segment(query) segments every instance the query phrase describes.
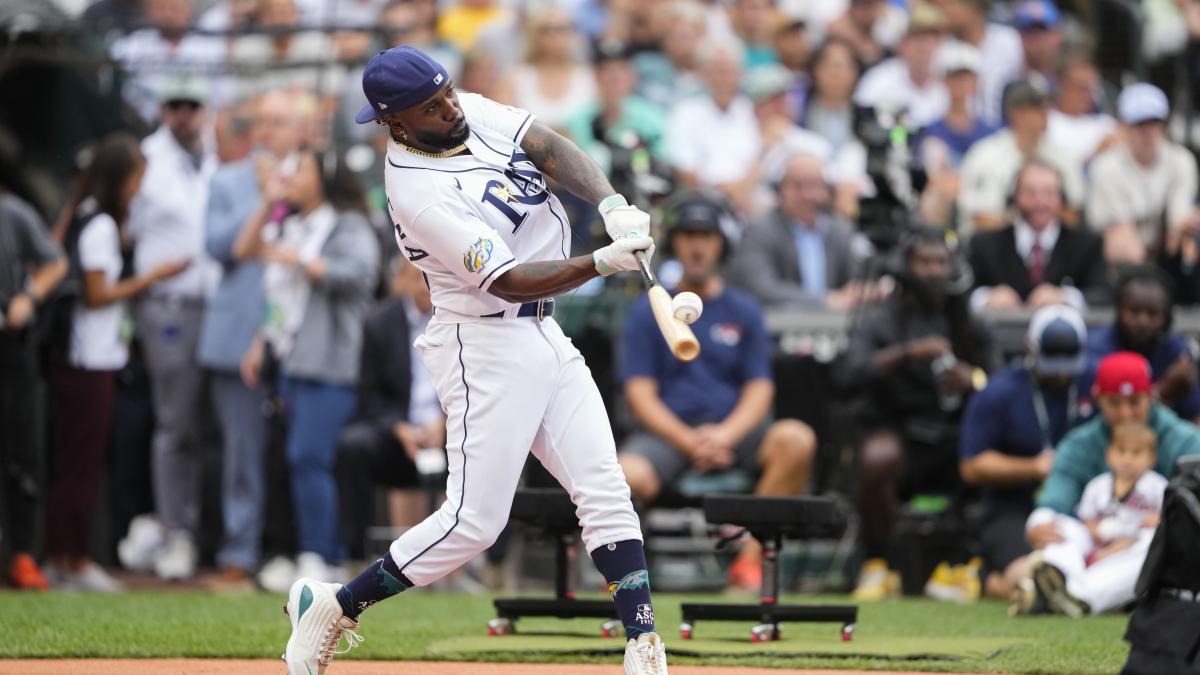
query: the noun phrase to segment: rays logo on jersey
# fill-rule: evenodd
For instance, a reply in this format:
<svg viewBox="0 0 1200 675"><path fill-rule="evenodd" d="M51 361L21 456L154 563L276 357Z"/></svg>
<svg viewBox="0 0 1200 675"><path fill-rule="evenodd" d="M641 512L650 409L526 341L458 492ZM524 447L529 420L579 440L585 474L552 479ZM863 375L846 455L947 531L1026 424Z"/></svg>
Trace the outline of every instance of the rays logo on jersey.
<svg viewBox="0 0 1200 675"><path fill-rule="evenodd" d="M492 241L481 237L475 241L464 255L464 265L468 272L478 272L483 269L491 257L493 249L493 245Z"/></svg>

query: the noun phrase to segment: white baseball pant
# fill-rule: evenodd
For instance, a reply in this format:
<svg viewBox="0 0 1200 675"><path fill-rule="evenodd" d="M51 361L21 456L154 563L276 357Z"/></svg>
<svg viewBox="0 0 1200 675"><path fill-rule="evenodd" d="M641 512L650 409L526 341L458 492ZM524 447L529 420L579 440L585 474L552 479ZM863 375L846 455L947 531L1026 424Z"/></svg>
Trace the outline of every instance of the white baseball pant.
<svg viewBox="0 0 1200 675"><path fill-rule="evenodd" d="M1061 571L1066 579L1068 592L1073 596L1086 602L1095 615L1124 605L1135 598L1135 586L1154 534L1154 529L1141 529L1136 543L1129 548L1114 554L1090 566L1086 566L1086 558L1095 550L1092 535L1080 520L1060 514L1053 521L1057 530L1064 538L1064 542L1048 545L1043 550L1043 559Z"/></svg>
<svg viewBox="0 0 1200 675"><path fill-rule="evenodd" d="M616 457L614 440L602 399L582 357L552 318L489 318L467 323L441 323L436 316L415 343L447 416L448 497L438 511L393 542L389 550L401 573L418 586L427 585L446 575L491 545L505 526L524 463L530 450L564 487L575 504L587 552L616 541L642 539L639 520L631 505L629 489Z"/></svg>

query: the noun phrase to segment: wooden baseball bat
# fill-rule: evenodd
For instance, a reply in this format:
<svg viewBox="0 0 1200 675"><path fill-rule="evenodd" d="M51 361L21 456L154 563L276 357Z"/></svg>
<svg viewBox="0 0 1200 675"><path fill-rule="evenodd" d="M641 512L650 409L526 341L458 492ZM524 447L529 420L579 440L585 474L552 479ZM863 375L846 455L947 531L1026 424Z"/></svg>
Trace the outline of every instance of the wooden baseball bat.
<svg viewBox="0 0 1200 675"><path fill-rule="evenodd" d="M687 363L693 360L700 354L699 342L688 325L674 317L671 297L664 287L658 282L645 257L644 252L639 251L634 254L640 265L643 280L646 286L651 308L657 324L672 353L678 359Z"/></svg>

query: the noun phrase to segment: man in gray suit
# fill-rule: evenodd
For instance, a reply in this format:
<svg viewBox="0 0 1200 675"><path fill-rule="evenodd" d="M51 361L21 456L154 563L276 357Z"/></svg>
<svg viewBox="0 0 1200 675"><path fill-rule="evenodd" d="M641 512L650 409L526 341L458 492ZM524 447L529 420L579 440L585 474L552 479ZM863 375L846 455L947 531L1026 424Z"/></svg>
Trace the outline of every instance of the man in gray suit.
<svg viewBox="0 0 1200 675"><path fill-rule="evenodd" d="M787 161L776 185L778 206L771 214L747 227L730 270L732 283L754 294L767 308L779 307L849 309L862 302L874 299L878 294L878 286L857 281L860 263L869 252L869 244L853 232L850 225L831 212L831 192L823 174L820 160L809 154L796 154Z"/></svg>

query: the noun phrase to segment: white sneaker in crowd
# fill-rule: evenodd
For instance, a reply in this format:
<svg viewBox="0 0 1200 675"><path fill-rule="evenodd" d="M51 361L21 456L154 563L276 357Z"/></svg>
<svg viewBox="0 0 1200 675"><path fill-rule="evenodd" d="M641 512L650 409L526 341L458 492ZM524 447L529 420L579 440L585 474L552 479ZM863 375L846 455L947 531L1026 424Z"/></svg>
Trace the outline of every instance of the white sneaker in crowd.
<svg viewBox="0 0 1200 675"><path fill-rule="evenodd" d="M146 572L153 570L166 542L166 534L160 522L153 515L139 515L131 520L127 536L118 543L117 550L119 560L124 567L133 571Z"/></svg>
<svg viewBox="0 0 1200 675"><path fill-rule="evenodd" d="M197 561L197 554L190 534L180 531L170 533L167 537L166 544L154 567L156 574L163 580L174 581L191 579L194 575Z"/></svg>
<svg viewBox="0 0 1200 675"><path fill-rule="evenodd" d="M81 569L74 570L68 583L73 590L101 593L118 593L124 590L124 586L99 565L89 560Z"/></svg>
<svg viewBox="0 0 1200 675"><path fill-rule="evenodd" d="M289 675L323 675L336 654L344 653L364 642L363 638L354 631L358 626L357 622L345 616L335 595L342 585L321 582L303 577L294 583L288 592L288 601L284 608L291 622L292 630L283 658L287 665ZM348 643L343 651L336 651L343 636Z"/></svg>
<svg viewBox="0 0 1200 675"><path fill-rule="evenodd" d="M640 634L636 640L630 639L627 644L624 662L624 669L625 675L668 675L665 653L665 645L655 632Z"/></svg>
<svg viewBox="0 0 1200 675"><path fill-rule="evenodd" d="M283 556L277 556L268 561L261 569L256 577L259 584L264 590L275 593L287 593L298 577L295 563Z"/></svg>
<svg viewBox="0 0 1200 675"><path fill-rule="evenodd" d="M302 552L297 557L296 574L298 578L305 578L328 583L335 581L335 570L327 564L324 558L319 554L311 552Z"/></svg>

